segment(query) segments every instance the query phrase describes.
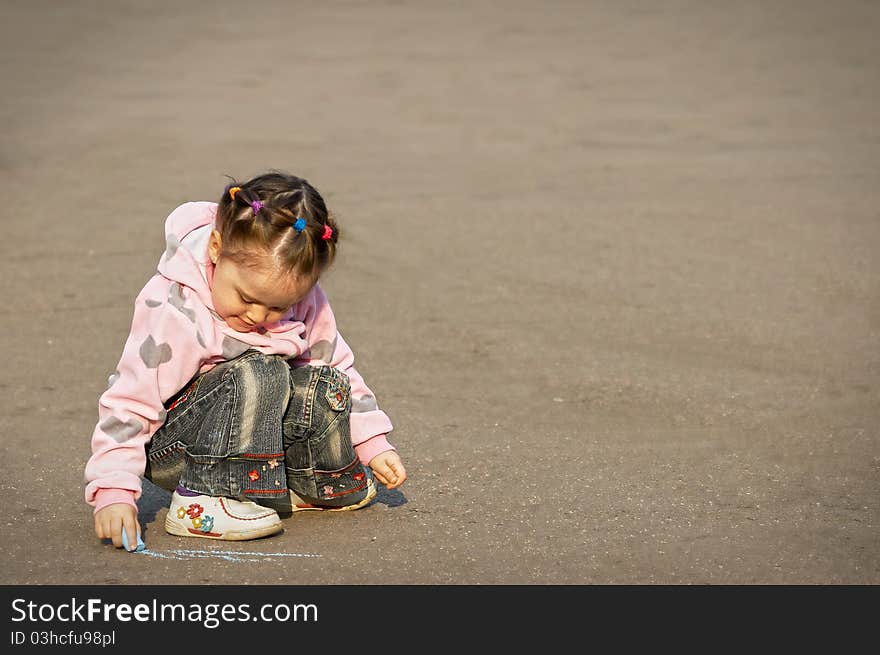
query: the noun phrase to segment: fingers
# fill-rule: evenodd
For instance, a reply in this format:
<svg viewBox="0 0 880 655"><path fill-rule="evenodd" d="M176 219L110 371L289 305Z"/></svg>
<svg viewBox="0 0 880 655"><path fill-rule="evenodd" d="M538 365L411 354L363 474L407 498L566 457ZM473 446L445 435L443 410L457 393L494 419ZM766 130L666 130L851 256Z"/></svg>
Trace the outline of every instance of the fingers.
<svg viewBox="0 0 880 655"><path fill-rule="evenodd" d="M383 484L385 484L388 489L393 489L401 486L406 479L406 472L401 462L389 462L383 469L384 476Z"/></svg>
<svg viewBox="0 0 880 655"><path fill-rule="evenodd" d="M393 463L389 463L386 469L386 477L388 480L387 488L392 489L398 485L398 475L395 467Z"/></svg>
<svg viewBox="0 0 880 655"><path fill-rule="evenodd" d="M109 537L111 538L113 545L117 548L123 547L121 531L123 523L121 517L113 515L110 520L110 524Z"/></svg>
<svg viewBox="0 0 880 655"><path fill-rule="evenodd" d="M380 481L383 484L388 488L393 488L396 478L396 476L392 468L384 464L378 471L376 476Z"/></svg>
<svg viewBox="0 0 880 655"><path fill-rule="evenodd" d="M108 539L113 540L113 518L105 514L104 515L98 514L95 517L95 528L96 536L100 539ZM114 540L114 545L118 545ZM121 533L119 537L121 540Z"/></svg>
<svg viewBox="0 0 880 655"><path fill-rule="evenodd" d="M123 545L123 547L130 551L136 550L137 546L137 536L139 533L139 526L133 516L126 516L123 521L123 526L129 543Z"/></svg>
<svg viewBox="0 0 880 655"><path fill-rule="evenodd" d="M398 481L396 486L400 486L406 481L407 477L407 473L402 463L398 463Z"/></svg>

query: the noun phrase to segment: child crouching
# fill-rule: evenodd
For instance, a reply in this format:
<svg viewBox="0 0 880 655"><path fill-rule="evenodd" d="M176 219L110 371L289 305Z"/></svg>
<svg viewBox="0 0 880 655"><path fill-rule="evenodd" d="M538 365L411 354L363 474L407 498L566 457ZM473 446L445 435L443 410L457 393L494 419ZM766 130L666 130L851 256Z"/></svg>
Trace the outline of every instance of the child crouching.
<svg viewBox="0 0 880 655"><path fill-rule="evenodd" d="M342 511L363 507L377 494L373 478L393 489L406 481L404 464L386 437L393 425L353 365L353 353L337 330L335 317L318 281L335 259L340 230L317 190L302 178L271 172L225 190L219 203L195 202L179 206L166 220L166 248L156 273L136 298L132 328L117 368L99 402L99 419L92 437L92 455L86 467L86 500L95 507L95 534L133 550L138 532L136 501L141 492L141 475L174 492L164 528L174 535L232 540L253 539L283 530L279 514L303 510ZM122 544L121 529L125 528L130 544Z"/></svg>

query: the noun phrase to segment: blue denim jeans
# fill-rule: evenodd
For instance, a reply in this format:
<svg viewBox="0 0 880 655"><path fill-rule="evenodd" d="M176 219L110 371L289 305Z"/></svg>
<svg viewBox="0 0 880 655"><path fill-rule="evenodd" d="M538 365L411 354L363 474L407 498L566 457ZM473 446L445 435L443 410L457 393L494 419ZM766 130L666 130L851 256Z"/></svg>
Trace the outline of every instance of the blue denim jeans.
<svg viewBox="0 0 880 655"><path fill-rule="evenodd" d="M178 484L205 495L244 498L286 513L292 509L288 487L309 503L334 507L358 503L366 497L368 475L353 450L350 433L350 386L346 374L329 366L291 368L282 357L250 350L194 378L166 403L167 419L148 444L145 476L158 486L172 491Z"/></svg>

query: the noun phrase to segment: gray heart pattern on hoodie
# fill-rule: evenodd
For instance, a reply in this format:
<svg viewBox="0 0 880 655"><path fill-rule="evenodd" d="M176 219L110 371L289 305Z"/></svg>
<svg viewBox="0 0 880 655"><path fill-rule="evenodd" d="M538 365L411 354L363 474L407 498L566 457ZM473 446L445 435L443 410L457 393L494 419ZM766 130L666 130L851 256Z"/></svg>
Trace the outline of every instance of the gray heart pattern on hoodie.
<svg viewBox="0 0 880 655"><path fill-rule="evenodd" d="M124 422L114 416L110 416L99 424L99 428L106 434L119 443L126 441L139 434L145 429L143 425L135 419L130 419Z"/></svg>
<svg viewBox="0 0 880 655"><path fill-rule="evenodd" d="M196 314L193 309L185 307L186 299L184 295L183 286L176 282L174 282L169 289L168 299L168 303L177 309L186 316L187 319L194 323L196 322Z"/></svg>
<svg viewBox="0 0 880 655"><path fill-rule="evenodd" d="M157 344L151 334L141 345L139 351L140 356L147 368L157 368L158 366L171 360L172 356L172 349L168 343Z"/></svg>
<svg viewBox="0 0 880 655"><path fill-rule="evenodd" d="M172 234L166 234L166 247L167 247L165 255L166 257L166 261L174 257L181 244L176 235Z"/></svg>
<svg viewBox="0 0 880 655"><path fill-rule="evenodd" d="M367 395L352 399L352 405L351 409L352 413L362 413L378 409L378 405L374 396L370 394L365 394Z"/></svg>
<svg viewBox="0 0 880 655"><path fill-rule="evenodd" d="M318 359L328 363L328 365L331 361L336 348L336 337L333 342L326 340L320 340L310 347L309 351L311 359Z"/></svg>

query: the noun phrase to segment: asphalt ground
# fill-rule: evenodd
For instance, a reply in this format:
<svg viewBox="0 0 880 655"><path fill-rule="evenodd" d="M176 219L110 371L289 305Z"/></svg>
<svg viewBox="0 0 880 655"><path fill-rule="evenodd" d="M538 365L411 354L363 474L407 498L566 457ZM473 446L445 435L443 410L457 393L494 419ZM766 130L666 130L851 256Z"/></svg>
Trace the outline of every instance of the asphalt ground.
<svg viewBox="0 0 880 655"><path fill-rule="evenodd" d="M2 175L0 428L2 432L0 527L3 584L639 584L876 584L880 579L880 449L878 445L880 354L880 5L870 2L449 2L53 2L39 0L2 3ZM320 189L345 230L338 261L323 282L359 369L396 426L390 437L408 466L409 482L357 513L294 515L279 536L241 543L175 538L161 528L170 495L148 483L138 506L148 554L129 555L95 539L82 479L99 397L121 354L136 296L163 253L163 220L180 202L217 199L230 175L242 180L272 167L304 176Z"/></svg>

